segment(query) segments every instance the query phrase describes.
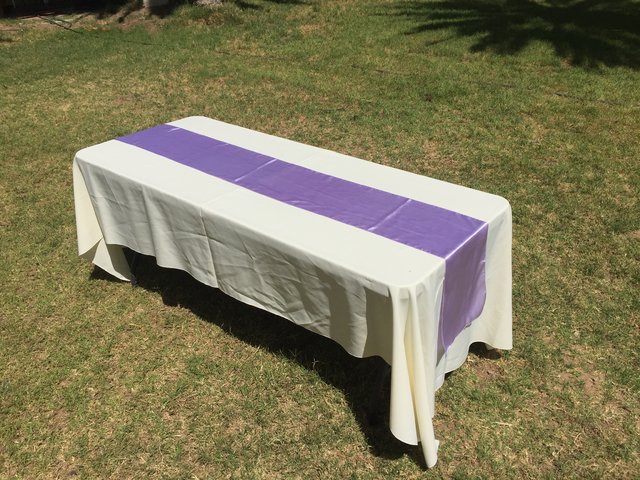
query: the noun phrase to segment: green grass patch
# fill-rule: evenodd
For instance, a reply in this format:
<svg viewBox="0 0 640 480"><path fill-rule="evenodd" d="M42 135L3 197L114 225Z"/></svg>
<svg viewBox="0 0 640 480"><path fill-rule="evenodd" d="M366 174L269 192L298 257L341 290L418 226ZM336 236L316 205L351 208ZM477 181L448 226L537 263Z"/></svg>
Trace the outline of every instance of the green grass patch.
<svg viewBox="0 0 640 480"><path fill-rule="evenodd" d="M304 1L244 0L209 8L183 4L155 16L130 5L112 14L63 13L53 16L0 20L0 396L0 478L559 478L630 478L640 470L640 385L638 349L640 326L640 43L638 2L449 1ZM207 116L505 196L512 203L514 219L514 350L496 359L477 353L449 378L437 395L436 433L443 440L438 467L423 472L418 449L396 443L384 426L367 425L363 411L372 361L349 358L337 345L234 301L178 272L162 270L145 258L140 267L141 289L110 280L77 257L70 166L76 150L145 127L191 115Z"/></svg>

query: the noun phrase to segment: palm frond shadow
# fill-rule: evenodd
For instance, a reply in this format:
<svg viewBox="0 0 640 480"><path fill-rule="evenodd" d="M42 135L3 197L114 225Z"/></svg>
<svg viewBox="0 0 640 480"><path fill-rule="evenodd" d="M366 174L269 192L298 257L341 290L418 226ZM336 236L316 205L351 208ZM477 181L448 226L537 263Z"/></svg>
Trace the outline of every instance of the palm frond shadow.
<svg viewBox="0 0 640 480"><path fill-rule="evenodd" d="M632 0L455 0L424 1L414 0L398 2L393 7L394 14L419 23L405 33L412 35L437 31L453 31L457 37L470 37L473 43L469 50L476 52L489 50L502 55L513 55L520 52L533 42L544 42L552 46L557 56L576 66L593 69L602 66L640 68L640 3Z"/></svg>

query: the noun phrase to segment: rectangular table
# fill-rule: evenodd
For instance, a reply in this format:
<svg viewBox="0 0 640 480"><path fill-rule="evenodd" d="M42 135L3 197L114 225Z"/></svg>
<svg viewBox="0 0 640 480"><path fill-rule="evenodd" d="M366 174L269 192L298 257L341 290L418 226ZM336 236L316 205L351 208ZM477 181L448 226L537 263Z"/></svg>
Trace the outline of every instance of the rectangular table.
<svg viewBox="0 0 640 480"><path fill-rule="evenodd" d="M80 255L121 280L133 278L121 247L155 257L160 266L180 269L239 300L278 315L337 342L356 357L381 356L391 367L390 429L399 440L411 444L421 443L428 467L436 464L438 444L432 427L435 393L447 374L465 361L470 344L478 341L499 349L512 348L511 265L511 210L508 202L500 197L202 117L189 117L80 150L73 163L75 207Z"/></svg>

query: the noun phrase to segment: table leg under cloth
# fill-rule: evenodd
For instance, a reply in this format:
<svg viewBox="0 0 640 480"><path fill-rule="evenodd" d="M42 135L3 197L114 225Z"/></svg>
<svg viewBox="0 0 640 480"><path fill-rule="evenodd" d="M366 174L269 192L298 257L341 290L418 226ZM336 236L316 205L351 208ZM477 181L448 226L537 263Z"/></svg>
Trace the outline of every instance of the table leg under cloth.
<svg viewBox="0 0 640 480"><path fill-rule="evenodd" d="M276 157L255 170L263 175L278 162L287 162L356 184L402 196L417 202L441 206L484 221L488 227L483 265L486 296L475 318L443 337L442 318L446 274L444 260L410 246L404 246L372 228L359 228L307 211L305 205L288 205L259 191L248 191L254 184L240 185L171 160L173 143L167 144L171 151L153 152L125 142L111 141L78 152L73 167L79 253L120 280L133 279L121 246L155 257L159 265L184 270L203 283L220 289L234 298L286 318L310 330L338 341L350 354L360 357L379 355L391 366L390 427L395 437L409 444L421 444L428 467L436 464L438 444L431 424L435 409L435 391L442 384L445 374L463 364L470 344L478 341L499 349L511 349L511 212L508 203L499 197L430 179L201 117L192 117L171 123L175 131L185 130L216 139L223 145L240 145L256 158ZM202 154L223 150L245 155L243 150L206 146Z"/></svg>

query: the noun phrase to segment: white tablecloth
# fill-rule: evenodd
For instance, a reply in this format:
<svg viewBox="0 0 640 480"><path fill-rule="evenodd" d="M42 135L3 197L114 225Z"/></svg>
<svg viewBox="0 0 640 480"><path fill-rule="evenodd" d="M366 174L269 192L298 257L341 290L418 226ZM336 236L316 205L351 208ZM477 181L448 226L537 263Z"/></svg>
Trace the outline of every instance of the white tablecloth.
<svg viewBox="0 0 640 480"><path fill-rule="evenodd" d="M281 316L339 343L351 354L358 357L379 355L392 365L390 427L395 437L409 444L421 443L428 466L436 464L438 444L432 426L435 394L446 374L465 361L470 343L482 342L494 348L511 349L511 208L501 197L402 171L202 117L190 117L168 124L322 173L473 217L488 224L485 259L486 298L481 315L459 334L445 352L437 344L445 270L445 259L353 226L300 209L116 139L78 151L73 164L75 204L80 255L120 279L132 279L121 245L156 258L158 265L184 270L201 282L219 289L239 300Z"/></svg>

